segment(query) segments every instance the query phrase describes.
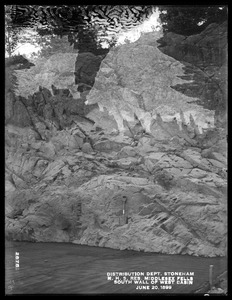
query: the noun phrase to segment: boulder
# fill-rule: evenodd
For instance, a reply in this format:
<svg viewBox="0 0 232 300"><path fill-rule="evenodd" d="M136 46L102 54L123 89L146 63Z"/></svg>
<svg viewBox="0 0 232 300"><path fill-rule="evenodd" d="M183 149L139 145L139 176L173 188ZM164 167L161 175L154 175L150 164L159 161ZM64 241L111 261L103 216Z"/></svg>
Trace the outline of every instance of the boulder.
<svg viewBox="0 0 232 300"><path fill-rule="evenodd" d="M54 133L50 141L51 141L57 151L66 147L72 150L74 149L78 149L82 146L83 142L83 138L80 136L76 135L76 136L71 134L70 132L66 130L61 130L63 131L57 131L55 135Z"/></svg>
<svg viewBox="0 0 232 300"><path fill-rule="evenodd" d="M94 151L93 150L90 144L91 143L85 142L82 146L81 148L82 152L86 153L90 153Z"/></svg>
<svg viewBox="0 0 232 300"><path fill-rule="evenodd" d="M103 128L105 132L111 132L115 131L115 133L118 129L117 123L116 122L114 118L108 113L106 109L105 109L102 111L100 111L96 103L95 106L92 110L88 111L86 115L89 119L94 120L96 126ZM91 106L92 105L86 105L87 108Z"/></svg>
<svg viewBox="0 0 232 300"><path fill-rule="evenodd" d="M39 149L44 155L46 157L50 158L54 158L54 157L56 154L56 149L52 142L50 141L46 143L42 143L41 147Z"/></svg>
<svg viewBox="0 0 232 300"><path fill-rule="evenodd" d="M132 147L130 146L126 146L124 147L118 152L117 156L120 160L120 158L135 157L138 154L136 150Z"/></svg>
<svg viewBox="0 0 232 300"><path fill-rule="evenodd" d="M128 157L126 158L121 158L117 160L114 161L114 163L115 163L121 168L126 169L136 165L140 162L137 161L139 160L133 157Z"/></svg>

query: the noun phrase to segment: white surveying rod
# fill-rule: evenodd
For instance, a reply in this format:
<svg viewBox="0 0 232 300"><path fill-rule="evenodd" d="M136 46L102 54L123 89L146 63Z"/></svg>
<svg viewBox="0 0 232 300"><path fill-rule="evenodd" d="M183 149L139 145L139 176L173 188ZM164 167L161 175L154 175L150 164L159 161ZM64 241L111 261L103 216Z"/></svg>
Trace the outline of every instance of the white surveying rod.
<svg viewBox="0 0 232 300"><path fill-rule="evenodd" d="M209 270L209 279L210 289L212 289L213 285L213 265L210 265Z"/></svg>

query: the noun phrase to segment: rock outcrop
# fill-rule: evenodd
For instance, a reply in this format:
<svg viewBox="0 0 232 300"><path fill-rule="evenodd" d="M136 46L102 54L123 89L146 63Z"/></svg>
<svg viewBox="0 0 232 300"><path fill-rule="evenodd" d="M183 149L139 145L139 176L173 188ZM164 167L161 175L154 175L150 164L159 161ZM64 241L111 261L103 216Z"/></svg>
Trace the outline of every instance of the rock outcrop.
<svg viewBox="0 0 232 300"><path fill-rule="evenodd" d="M184 75L180 77L184 79L193 80L190 83L178 84L172 87L175 89L183 93L188 96L198 98L198 104L202 105L206 108L216 110L216 114L224 115L227 107L227 75L228 53L228 42L227 31L228 23L226 22L219 24L212 23L202 32L196 35L192 35L187 37L169 32L159 39L159 49L164 53L180 61L184 64Z"/></svg>
<svg viewBox="0 0 232 300"><path fill-rule="evenodd" d="M31 68L27 66L31 64L26 60L27 63L24 68L20 64L15 64L15 60L7 63L6 70L5 101L5 123L23 127L31 125L40 135L46 139L46 133L44 137L44 130L50 130L54 127L60 131L75 122L88 122L92 124L96 123L90 118L85 116L92 110L98 105L85 105L85 98L77 91L78 85L75 84L74 72L75 62L77 54L73 53L60 53L52 55L50 59L45 63L44 59ZM54 62L59 60L59 64Z"/></svg>
<svg viewBox="0 0 232 300"><path fill-rule="evenodd" d="M227 220L226 155L226 142L222 131L216 143L203 149L186 144L181 146L177 140L155 141L150 137L141 137L137 146L132 146L133 140L128 137L120 142L111 135L101 135L102 131L89 131L93 144L88 143L80 130L76 130L74 135L61 131L48 142L38 140L37 134L32 129L20 128L8 125L6 135L6 237L17 240L69 242L119 249L128 249L175 254L185 254L209 256L226 255Z"/></svg>
<svg viewBox="0 0 232 300"><path fill-rule="evenodd" d="M189 123L190 113L195 120L198 127L203 128L208 128L208 121L213 127L214 123L214 112L203 108L195 103L198 98L187 96L172 88L174 86L193 81L188 78L183 79L184 74L183 69L184 65L175 59L162 53L158 48L157 40L160 34L159 32L146 33L137 41L133 43L120 46L112 49L101 64L100 69L95 80L93 88L87 96L86 104L92 104L97 103L99 107L101 118L91 113L91 117L101 126L105 116L105 110L116 121L118 130L122 132L126 130L125 122L134 125L138 119L146 132L151 132L152 123L156 120L156 114L160 113L162 118L171 119L176 118L178 122L180 108Z"/></svg>
<svg viewBox="0 0 232 300"><path fill-rule="evenodd" d="M43 58L36 60L36 65L26 69L15 69L15 76L17 76L17 84L14 90L16 95L26 98L30 96L39 91L39 87L47 88L52 93L52 85L60 89L68 89L74 98L77 99L81 97L77 89L74 78L75 62L77 55L76 53L58 53L51 55L49 59Z"/></svg>
<svg viewBox="0 0 232 300"><path fill-rule="evenodd" d="M133 44L122 46L111 51L102 62L93 87L86 99L93 104L87 110L82 97L78 101L64 92L59 92L53 86L53 93L43 86L29 97L15 96L7 98L5 137L6 195L5 199L6 217L6 238L22 241L67 242L119 249L128 249L173 254L188 254L198 256L225 256L227 251L227 129L214 121L215 110L210 110L193 103L195 99L182 94L170 86L183 84L184 80L177 77L183 75L183 64L165 54L161 53L153 33L149 33Z"/></svg>

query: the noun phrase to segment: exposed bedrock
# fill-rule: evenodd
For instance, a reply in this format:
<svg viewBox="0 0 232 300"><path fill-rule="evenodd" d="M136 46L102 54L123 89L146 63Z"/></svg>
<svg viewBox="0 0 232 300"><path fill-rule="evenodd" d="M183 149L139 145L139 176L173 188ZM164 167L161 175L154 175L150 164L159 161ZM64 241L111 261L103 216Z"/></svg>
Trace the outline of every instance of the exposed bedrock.
<svg viewBox="0 0 232 300"><path fill-rule="evenodd" d="M203 150L185 145L178 148L174 139L167 143L163 141L154 141L148 137L141 138L137 146L130 146L134 142L128 137L121 141L113 136L105 134L103 139L99 131L92 132L93 147L87 142L78 146L68 133L61 131L58 139L53 138L48 142L36 140L36 132L30 129L20 129L7 125L6 137L6 237L17 240L69 242L119 249L129 249L176 254L185 254L209 256L226 255L227 221L226 142L223 138L215 145Z"/></svg>
<svg viewBox="0 0 232 300"><path fill-rule="evenodd" d="M15 95L11 88L6 88L5 143L6 191L5 195L6 237L18 241L66 242L112 248L173 254L188 254L198 256L224 256L227 252L227 129L218 105L205 106L202 94L178 90L178 85L183 87L192 86L192 90L204 84L203 77L196 78L195 60L189 54L180 58L175 56L175 47L194 40L200 45L199 35L189 37L183 41L182 36L170 35L163 38L166 42L165 46L156 41L162 37L157 33L149 33L142 36L138 41L112 49L102 61L98 60L83 84L93 85L92 89L82 90L81 98L75 99L64 89L41 87L29 96ZM212 35L220 40L222 35L217 35L219 28L215 31L211 31L201 32L202 43ZM190 64L194 75L184 78L186 69ZM223 74L217 82L222 90L226 80ZM211 57L205 61L206 67L218 60ZM84 76L81 72L82 65L76 67L80 72L80 83ZM222 52L222 63L218 68L225 65Z"/></svg>

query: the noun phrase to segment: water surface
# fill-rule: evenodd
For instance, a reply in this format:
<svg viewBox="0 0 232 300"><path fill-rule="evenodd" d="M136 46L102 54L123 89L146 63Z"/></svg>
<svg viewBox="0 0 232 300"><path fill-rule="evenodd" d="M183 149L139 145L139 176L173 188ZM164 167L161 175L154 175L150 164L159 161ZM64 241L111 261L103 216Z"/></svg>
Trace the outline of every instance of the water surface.
<svg viewBox="0 0 232 300"><path fill-rule="evenodd" d="M64 243L41 243L19 242L11 242L7 241L5 245L6 249L6 294L99 294L124 293L192 293L209 280L209 266L214 264L214 270L213 275L214 279L220 274L227 269L227 263L225 258L212 258L196 257L184 255L170 255L140 252L124 250L123 251L106 248L94 247ZM171 290L136 290L136 284L119 285L107 280L107 272L194 272L194 278L193 285L180 285L174 284ZM15 270L15 252L19 252L19 269Z"/></svg>

